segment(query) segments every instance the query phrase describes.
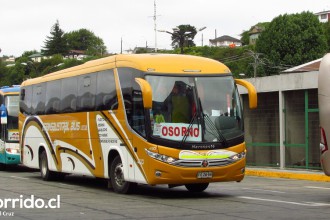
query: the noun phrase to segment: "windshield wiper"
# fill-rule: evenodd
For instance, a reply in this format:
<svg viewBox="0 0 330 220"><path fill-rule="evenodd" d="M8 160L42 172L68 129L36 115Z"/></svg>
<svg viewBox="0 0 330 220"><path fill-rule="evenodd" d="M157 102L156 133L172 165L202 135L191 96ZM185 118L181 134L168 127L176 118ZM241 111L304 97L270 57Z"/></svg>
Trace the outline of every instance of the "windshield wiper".
<svg viewBox="0 0 330 220"><path fill-rule="evenodd" d="M197 118L197 122L198 130L199 128L199 117L198 119L197 116L198 114L196 110L192 118L186 131L181 142L181 146L184 146L182 145L186 142L186 138L187 139L191 129L196 118Z"/></svg>
<svg viewBox="0 0 330 220"><path fill-rule="evenodd" d="M223 135L221 131L218 129L217 128L210 118L207 114L201 113L203 114L203 118L207 126L208 127L212 130L210 132L205 126L205 131L207 131L217 138L220 142L222 142L225 147L228 146L228 143L226 139ZM213 132L216 131L216 134Z"/></svg>

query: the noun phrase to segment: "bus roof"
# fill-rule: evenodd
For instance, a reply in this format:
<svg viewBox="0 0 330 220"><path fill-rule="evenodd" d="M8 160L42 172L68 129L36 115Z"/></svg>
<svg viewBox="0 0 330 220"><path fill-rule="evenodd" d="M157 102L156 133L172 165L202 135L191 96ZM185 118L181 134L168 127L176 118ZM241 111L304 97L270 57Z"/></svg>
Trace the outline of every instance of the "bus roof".
<svg viewBox="0 0 330 220"><path fill-rule="evenodd" d="M20 87L18 86L14 86L12 87L1 87L0 90L0 94L6 94L13 93L11 94L19 93L20 91Z"/></svg>
<svg viewBox="0 0 330 220"><path fill-rule="evenodd" d="M115 55L95 60L89 61L81 65L54 72L37 78L27 80L23 82L22 86L30 84L34 84L68 77L106 70L107 69L112 69L116 67L125 67L134 68L145 72L165 74L229 74L230 72L228 67L218 61L207 58L189 55L167 54L129 54L125 55Z"/></svg>

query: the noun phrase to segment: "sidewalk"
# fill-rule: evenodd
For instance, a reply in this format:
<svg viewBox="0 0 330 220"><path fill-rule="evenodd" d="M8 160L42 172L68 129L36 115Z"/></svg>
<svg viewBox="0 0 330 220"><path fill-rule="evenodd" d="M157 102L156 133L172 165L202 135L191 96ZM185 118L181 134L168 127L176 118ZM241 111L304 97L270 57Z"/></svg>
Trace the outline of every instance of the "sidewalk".
<svg viewBox="0 0 330 220"><path fill-rule="evenodd" d="M330 177L325 175L320 169L320 171L316 170L307 170L287 169L272 168L264 167L246 167L246 172L244 173L248 176L270 177L275 178L282 178L293 179L306 180L315 181L330 182Z"/></svg>

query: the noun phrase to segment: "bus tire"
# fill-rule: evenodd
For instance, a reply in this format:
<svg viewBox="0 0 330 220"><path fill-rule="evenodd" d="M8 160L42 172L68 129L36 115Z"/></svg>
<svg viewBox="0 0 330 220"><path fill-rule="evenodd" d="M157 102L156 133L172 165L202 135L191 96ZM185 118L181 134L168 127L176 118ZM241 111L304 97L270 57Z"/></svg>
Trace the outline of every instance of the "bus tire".
<svg viewBox="0 0 330 220"><path fill-rule="evenodd" d="M41 176L44 181L49 181L54 179L55 177L55 173L49 170L48 166L48 162L47 155L46 151L42 151L39 158L39 165Z"/></svg>
<svg viewBox="0 0 330 220"><path fill-rule="evenodd" d="M124 173L123 166L121 159L119 155L117 155L111 164L109 177L110 175L111 186L115 192L119 193L124 194L132 193L136 187L137 184L135 183L125 181L124 177Z"/></svg>
<svg viewBox="0 0 330 220"><path fill-rule="evenodd" d="M0 163L0 171L1 171L5 170L6 166L6 164L2 163Z"/></svg>
<svg viewBox="0 0 330 220"><path fill-rule="evenodd" d="M209 183L198 183L196 184L186 184L185 186L189 192L201 192L208 188Z"/></svg>

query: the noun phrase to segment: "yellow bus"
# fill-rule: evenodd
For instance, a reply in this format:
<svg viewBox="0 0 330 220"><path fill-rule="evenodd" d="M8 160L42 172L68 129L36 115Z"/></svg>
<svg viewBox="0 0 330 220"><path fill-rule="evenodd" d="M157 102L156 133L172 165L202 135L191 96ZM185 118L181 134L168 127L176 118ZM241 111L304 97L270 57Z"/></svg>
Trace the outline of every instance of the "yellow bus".
<svg viewBox="0 0 330 220"><path fill-rule="evenodd" d="M329 148L327 142L330 136L330 119L329 115L330 111L330 85L329 87L330 81L330 52L323 57L323 58L320 64L318 80L318 90L319 112L320 125L321 135L320 147L321 157L321 163L323 170L326 175L330 176L330 153Z"/></svg>
<svg viewBox="0 0 330 220"><path fill-rule="evenodd" d="M37 78L24 81L21 86L19 125L22 164L32 168L40 168L42 179L49 180L71 173L108 179L109 185L117 193L129 193L139 184L167 184L171 187L185 185L189 191L198 192L205 190L210 182L231 181L240 181L244 178L246 149L244 139L244 131L242 109L236 83L248 88L250 108L255 108L257 104L256 90L251 84L243 80L234 80L230 70L220 62L206 58L184 55L140 54L138 55L115 55L56 72Z"/></svg>

